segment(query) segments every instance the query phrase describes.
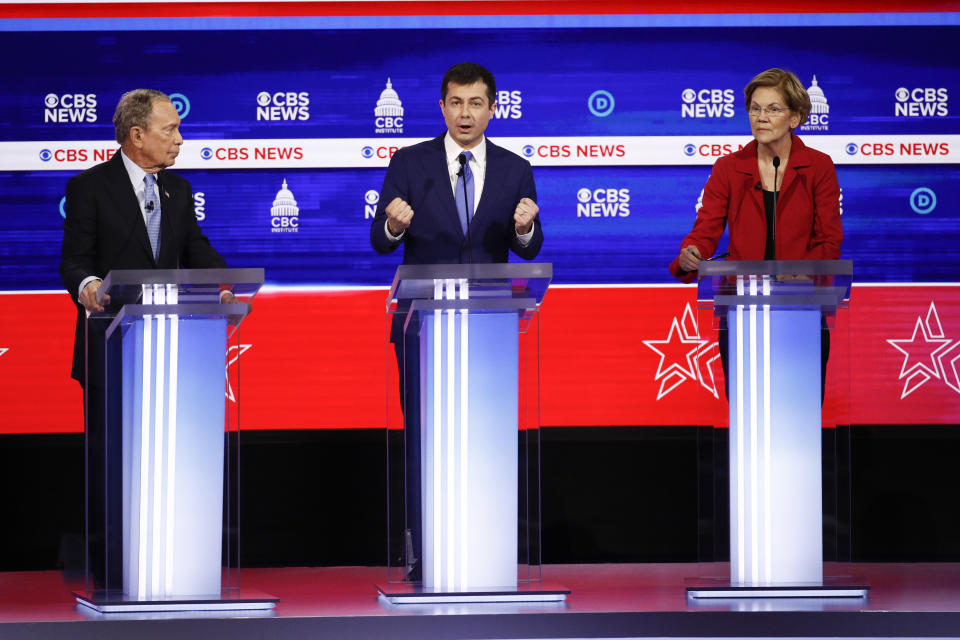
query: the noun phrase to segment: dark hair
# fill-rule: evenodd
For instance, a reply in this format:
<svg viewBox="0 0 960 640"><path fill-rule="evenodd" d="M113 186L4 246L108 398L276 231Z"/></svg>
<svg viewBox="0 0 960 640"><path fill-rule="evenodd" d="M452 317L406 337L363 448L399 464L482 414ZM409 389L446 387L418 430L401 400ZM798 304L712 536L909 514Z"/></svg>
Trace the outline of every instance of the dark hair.
<svg viewBox="0 0 960 640"><path fill-rule="evenodd" d="M496 102L497 91L493 74L481 65L467 62L468 63L459 63L448 69L443 78L441 89L441 100L444 102L448 91L448 84L451 82L458 85L470 85L479 81L484 83L487 88L487 96L491 105Z"/></svg>

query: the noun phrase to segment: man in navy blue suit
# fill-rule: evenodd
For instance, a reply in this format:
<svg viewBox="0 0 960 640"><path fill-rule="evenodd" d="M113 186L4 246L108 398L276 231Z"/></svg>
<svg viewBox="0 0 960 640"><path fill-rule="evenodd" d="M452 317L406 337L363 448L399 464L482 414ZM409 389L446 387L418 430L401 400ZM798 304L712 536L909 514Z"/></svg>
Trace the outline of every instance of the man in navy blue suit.
<svg viewBox="0 0 960 640"><path fill-rule="evenodd" d="M531 166L527 160L486 140L484 133L496 107L496 86L492 73L478 64L462 63L449 68L442 81L440 107L448 130L437 138L398 150L391 159L381 191L377 213L371 225L371 244L377 252L387 254L404 245L403 264L478 263L507 263L509 250L526 260L535 259L542 245L543 238ZM420 531L419 373L417 336L402 336L402 314L396 314L391 331L401 375L401 397L405 418L407 521L406 562L411 580L419 579Z"/></svg>
<svg viewBox="0 0 960 640"><path fill-rule="evenodd" d="M495 110L496 87L492 73L479 65L464 62L449 69L443 79L440 105L448 131L432 140L398 150L391 160L380 195L380 204L371 227L371 243L379 253L389 253L404 244L404 264L469 263L506 262L509 249L528 261L536 257L543 242L541 226L537 218L536 191L529 162L487 140L483 134ZM457 183L462 177L460 157L468 159L463 167L473 174L475 198L468 228L464 229L455 198Z"/></svg>

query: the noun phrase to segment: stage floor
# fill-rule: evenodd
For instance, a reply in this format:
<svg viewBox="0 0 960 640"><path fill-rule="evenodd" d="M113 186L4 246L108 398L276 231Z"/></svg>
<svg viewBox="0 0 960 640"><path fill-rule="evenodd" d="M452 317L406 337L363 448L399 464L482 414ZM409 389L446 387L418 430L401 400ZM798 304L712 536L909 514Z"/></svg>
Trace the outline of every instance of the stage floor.
<svg viewBox="0 0 960 640"><path fill-rule="evenodd" d="M669 564L545 565L543 582L572 590L565 604L511 604L389 605L378 599L375 584L384 582L385 569L373 567L327 567L248 569L241 572L242 587L267 593L280 598L275 610L265 613L222 612L202 614L98 614L76 605L70 592L83 586L53 571L0 573L0 638L219 638L384 638L576 638L673 637L960 637L960 564L825 564L825 575L864 578L871 588L867 599L771 599L691 601L684 592L687 580L722 573L726 565Z"/></svg>

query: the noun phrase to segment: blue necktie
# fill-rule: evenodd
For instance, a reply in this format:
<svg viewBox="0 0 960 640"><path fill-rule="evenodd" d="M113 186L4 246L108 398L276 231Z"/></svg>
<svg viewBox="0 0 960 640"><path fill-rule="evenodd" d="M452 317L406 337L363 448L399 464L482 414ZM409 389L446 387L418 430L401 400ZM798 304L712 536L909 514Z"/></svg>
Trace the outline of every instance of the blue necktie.
<svg viewBox="0 0 960 640"><path fill-rule="evenodd" d="M470 217L472 217L474 209L474 184L473 175L469 164L473 154L469 151L465 151L461 155L466 157L466 163L463 165L464 173L463 177L458 177L456 185L455 198L457 208L461 223L462 230L466 235Z"/></svg>
<svg viewBox="0 0 960 640"><path fill-rule="evenodd" d="M158 259L160 246L160 219L161 215L160 204L157 198L154 186L156 183L156 176L152 174L145 174L144 179L145 190L144 199L146 218L146 225L155 260Z"/></svg>

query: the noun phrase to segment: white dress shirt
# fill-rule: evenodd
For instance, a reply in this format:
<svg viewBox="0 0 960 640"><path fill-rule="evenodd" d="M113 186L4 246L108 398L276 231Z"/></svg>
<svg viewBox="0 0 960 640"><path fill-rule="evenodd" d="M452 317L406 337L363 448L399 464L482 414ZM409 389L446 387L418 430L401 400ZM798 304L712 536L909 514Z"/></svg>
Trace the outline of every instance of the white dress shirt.
<svg viewBox="0 0 960 640"><path fill-rule="evenodd" d="M483 191L486 169L486 140L484 135L476 146L469 150L472 154L468 164L473 175L474 187L474 195L473 210L471 214L471 221L477 210ZM459 157L465 150L453 140L449 132L444 135L444 145L451 185L451 189L456 197L456 190L460 169ZM405 230L398 235L393 235L390 231L388 224L385 224L386 237L393 242L399 242L403 237ZM523 246L527 245L533 237L533 228L529 233L516 235Z"/></svg>
<svg viewBox="0 0 960 640"><path fill-rule="evenodd" d="M121 156L122 161L132 185L133 189L138 201L144 221L145 226L147 221L147 213L145 208L146 200L145 194L146 188L144 183L144 179L146 172L134 162L128 158L121 148L118 152ZM98 276L88 276L81 281L78 293L78 299L83 290L90 282L100 280ZM154 202L160 202L159 195L159 186L155 183L153 188L154 190Z"/></svg>
<svg viewBox="0 0 960 640"><path fill-rule="evenodd" d="M145 226L147 222L146 199L146 186L144 182L144 178L148 173L134 162L125 154L121 148L118 152L120 155L138 202ZM90 282L102 280L99 277L91 275L83 279L80 284L78 292L78 303L80 295L84 289ZM154 202L159 203L160 199L159 184L155 181L153 187L154 195ZM220 292L221 302L225 295L231 291L225 290Z"/></svg>

